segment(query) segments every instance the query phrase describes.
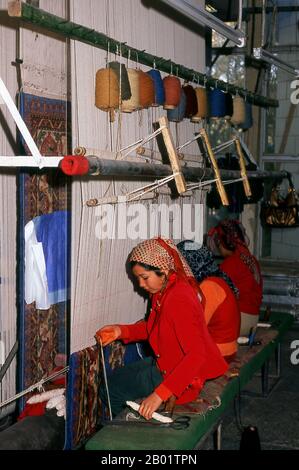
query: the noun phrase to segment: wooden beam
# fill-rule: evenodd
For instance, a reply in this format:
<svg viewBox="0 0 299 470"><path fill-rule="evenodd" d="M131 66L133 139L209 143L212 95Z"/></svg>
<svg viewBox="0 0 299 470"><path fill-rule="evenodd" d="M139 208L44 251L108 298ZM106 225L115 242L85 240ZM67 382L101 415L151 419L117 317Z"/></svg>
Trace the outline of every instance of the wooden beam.
<svg viewBox="0 0 299 470"><path fill-rule="evenodd" d="M162 130L162 134L167 151L171 166L174 174L176 174L174 178L175 180L177 190L179 194L185 193L187 189L185 179L182 173L179 158L172 137L171 133L169 129L169 123L167 118L164 116L159 119L159 123L160 127L164 127Z"/></svg>
<svg viewBox="0 0 299 470"><path fill-rule="evenodd" d="M240 142L238 138L236 138L235 141L236 150L239 158L240 172L243 179L243 181L242 181L245 193L248 198L252 196L251 188L249 182L247 175L244 157Z"/></svg>
<svg viewBox="0 0 299 470"><path fill-rule="evenodd" d="M229 205L229 201L224 187L222 182L220 173L217 162L210 144L208 136L204 128L201 128L199 131L206 150L207 156L208 156L215 174L216 180L216 186L221 199L222 203L225 207Z"/></svg>

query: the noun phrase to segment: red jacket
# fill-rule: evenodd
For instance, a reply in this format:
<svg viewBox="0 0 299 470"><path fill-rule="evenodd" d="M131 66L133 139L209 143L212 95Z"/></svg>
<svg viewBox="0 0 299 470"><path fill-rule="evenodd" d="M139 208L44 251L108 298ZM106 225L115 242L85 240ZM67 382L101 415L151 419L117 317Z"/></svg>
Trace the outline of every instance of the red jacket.
<svg viewBox="0 0 299 470"><path fill-rule="evenodd" d="M159 293L154 295L152 299L152 308L147 321L141 321L131 325L122 326L122 339L126 342L148 340L156 357L157 364L164 377L163 382L156 390L164 386L177 397L177 403L186 403L196 398L206 379L211 379L221 375L227 370L227 365L209 334L204 319L202 307L198 297L192 287L186 282L177 278L176 274L171 274L167 286L162 295Z"/></svg>
<svg viewBox="0 0 299 470"><path fill-rule="evenodd" d="M262 279L258 262L252 255L250 255L255 266L256 271L259 277L258 282L255 278L253 274L240 256L242 254L237 251L232 255L224 259L220 266L223 271L227 273L235 285L239 290L239 298L238 303L240 311L249 314L258 315L262 300Z"/></svg>

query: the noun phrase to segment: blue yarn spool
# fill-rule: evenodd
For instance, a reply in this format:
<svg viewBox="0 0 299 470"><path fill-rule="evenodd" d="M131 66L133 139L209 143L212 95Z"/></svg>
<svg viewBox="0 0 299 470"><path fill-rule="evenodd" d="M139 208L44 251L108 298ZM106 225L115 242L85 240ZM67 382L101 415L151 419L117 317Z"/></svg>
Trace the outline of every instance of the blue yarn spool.
<svg viewBox="0 0 299 470"><path fill-rule="evenodd" d="M185 115L187 100L186 95L182 89L179 105L176 108L167 110L167 117L169 121L175 122L179 122L183 120Z"/></svg>
<svg viewBox="0 0 299 470"><path fill-rule="evenodd" d="M239 126L239 128L245 131L252 127L253 125L252 107L251 103L250 103L246 101L245 104L245 122Z"/></svg>
<svg viewBox="0 0 299 470"><path fill-rule="evenodd" d="M155 103L151 104L154 106L159 106L164 104L165 100L165 94L163 82L160 71L155 69L152 69L147 72L148 75L150 75L154 82L155 98Z"/></svg>
<svg viewBox="0 0 299 470"><path fill-rule="evenodd" d="M220 90L216 88L214 89L209 91L208 96L209 99L210 115L211 118L216 117L222 117L226 116L226 94Z"/></svg>

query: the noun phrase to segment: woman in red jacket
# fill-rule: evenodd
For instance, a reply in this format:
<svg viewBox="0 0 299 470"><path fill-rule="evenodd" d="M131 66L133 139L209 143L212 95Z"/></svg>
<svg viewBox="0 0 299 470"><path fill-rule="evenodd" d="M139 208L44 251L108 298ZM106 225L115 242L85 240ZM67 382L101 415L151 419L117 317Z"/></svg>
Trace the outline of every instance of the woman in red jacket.
<svg viewBox="0 0 299 470"><path fill-rule="evenodd" d="M224 261L220 264L220 268L230 277L239 291L239 298L238 302L241 315L241 322L240 335L248 335L252 327L256 326L258 321L260 308L262 300L262 279L260 267L258 262L248 249L249 241L246 235L245 230L241 223L237 220L223 220L214 228L209 231L207 240L207 244L214 253L218 252L224 257Z"/></svg>
<svg viewBox="0 0 299 470"><path fill-rule="evenodd" d="M129 257L129 261L134 275L142 288L151 295L151 309L148 319L129 325L111 325L101 328L96 334L104 346L117 339L127 342L149 340L154 356L123 367L115 371L108 379L108 385L112 411L114 415L120 412L126 401L145 397L141 403L139 413L148 420L158 408L171 397L175 397L178 404L192 401L197 397L205 381L221 375L227 370L227 365L209 334L204 320L202 308L198 296L197 284L188 265L171 241L160 238L154 238L141 243L134 248ZM105 400L104 393L101 397Z"/></svg>
<svg viewBox="0 0 299 470"><path fill-rule="evenodd" d="M210 250L204 246L201 247L194 242L186 240L179 243L177 247L188 263L190 267L203 295L202 303L204 310L204 314L210 335L216 343L224 359L229 362L234 358L238 348L237 340L240 333L240 313L237 302L239 296L239 292L227 274L219 269Z"/></svg>

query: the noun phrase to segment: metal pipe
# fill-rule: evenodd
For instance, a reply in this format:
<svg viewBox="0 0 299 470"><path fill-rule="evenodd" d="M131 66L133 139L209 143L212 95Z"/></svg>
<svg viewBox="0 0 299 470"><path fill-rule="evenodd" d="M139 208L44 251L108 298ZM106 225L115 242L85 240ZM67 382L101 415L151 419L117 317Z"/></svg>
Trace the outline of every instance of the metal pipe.
<svg viewBox="0 0 299 470"><path fill-rule="evenodd" d="M279 107L279 100L274 100L254 93L246 89L229 84L221 80L212 78L195 70L187 68L182 65L173 62L162 57L158 57L115 40L102 33L59 17L48 12L18 0L12 0L8 2L8 14L30 24L34 24L45 29L62 35L65 37L77 40L105 50L109 50L112 53L117 53L124 57L133 59L134 55L139 63L151 67L155 64L156 68L163 72L170 73L172 69L176 71L176 75L185 80L206 86L208 88L218 88L226 92L244 97L249 102L255 105L263 107Z"/></svg>
<svg viewBox="0 0 299 470"><path fill-rule="evenodd" d="M84 174L93 176L112 177L123 177L136 179L145 178L153 179L159 177L164 177L174 174L170 165L133 162L104 159L94 156L86 156L82 158L87 161L86 170L84 173L80 173L72 172L70 165L67 174L69 175ZM180 168L184 176L187 181L194 182L203 181L214 178L214 173L212 168L191 167L186 165ZM288 177L288 171L283 171L269 172L267 171L257 170L247 172L248 178L259 179L283 179ZM240 171L234 170L219 170L221 177L224 181L228 179L239 179L241 176ZM74 159L74 163L80 157L74 156L64 158ZM61 167L63 171L63 159Z"/></svg>

